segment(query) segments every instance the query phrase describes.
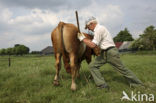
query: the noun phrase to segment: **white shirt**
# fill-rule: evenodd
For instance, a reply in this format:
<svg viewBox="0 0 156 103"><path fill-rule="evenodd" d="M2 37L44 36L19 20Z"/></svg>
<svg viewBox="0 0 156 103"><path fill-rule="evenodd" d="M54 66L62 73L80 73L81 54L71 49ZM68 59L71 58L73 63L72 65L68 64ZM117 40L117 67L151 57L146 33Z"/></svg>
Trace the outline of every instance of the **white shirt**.
<svg viewBox="0 0 156 103"><path fill-rule="evenodd" d="M112 46L115 46L114 42L110 33L109 32L104 26L97 24L94 30L94 37L92 41L94 43L99 46L100 46L100 48L105 50L106 49Z"/></svg>

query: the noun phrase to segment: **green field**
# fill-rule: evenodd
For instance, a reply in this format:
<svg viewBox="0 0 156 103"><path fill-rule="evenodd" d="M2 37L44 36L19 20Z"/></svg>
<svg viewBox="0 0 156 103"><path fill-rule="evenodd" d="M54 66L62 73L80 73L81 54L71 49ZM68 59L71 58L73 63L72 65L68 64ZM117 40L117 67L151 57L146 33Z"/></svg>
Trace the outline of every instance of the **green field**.
<svg viewBox="0 0 156 103"><path fill-rule="evenodd" d="M11 56L11 67L8 66L7 56L0 56L0 103L133 103L135 102L129 101L123 101L121 102L120 98L122 97L122 90L126 91L130 95L131 91L138 93L138 91L141 93L154 94L156 98L156 55L130 55L126 54L121 56L123 63L137 75L144 83L148 88L144 89L140 88L130 88L126 80L116 71L109 65L107 64L101 67L102 74L110 87L109 93L102 89L97 89L92 79L85 79L86 76L87 78L90 74L88 67L85 61L82 63L82 67L80 71L80 78L76 80L78 89L74 92L70 91L71 80L71 76L65 72L64 68L61 69L60 78L60 86L56 87L52 84L55 72L54 64L55 60L53 56L41 56L43 57L35 56L22 56L24 57L16 56ZM139 103L146 103L145 101L143 102L136 102ZM155 103L156 103L156 99L155 98Z"/></svg>

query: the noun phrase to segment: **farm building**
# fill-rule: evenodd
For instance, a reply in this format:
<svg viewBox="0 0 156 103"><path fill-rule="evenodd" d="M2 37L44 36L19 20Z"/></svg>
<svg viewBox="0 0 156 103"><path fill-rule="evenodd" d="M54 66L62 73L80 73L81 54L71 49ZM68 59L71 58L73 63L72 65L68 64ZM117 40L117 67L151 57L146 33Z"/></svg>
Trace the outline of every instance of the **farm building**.
<svg viewBox="0 0 156 103"><path fill-rule="evenodd" d="M53 47L52 46L48 46L42 50L41 51L41 55L46 55L55 53L54 52Z"/></svg>
<svg viewBox="0 0 156 103"><path fill-rule="evenodd" d="M119 49L119 48L122 44L124 42L115 42L116 47Z"/></svg>
<svg viewBox="0 0 156 103"><path fill-rule="evenodd" d="M119 48L120 53L121 52L126 51L130 51L130 48L129 48L132 42L133 41L124 41L120 47Z"/></svg>
<svg viewBox="0 0 156 103"><path fill-rule="evenodd" d="M131 45L132 41L125 41L123 42L116 42L115 44L117 48L118 48L120 52L126 51L130 51L129 46Z"/></svg>

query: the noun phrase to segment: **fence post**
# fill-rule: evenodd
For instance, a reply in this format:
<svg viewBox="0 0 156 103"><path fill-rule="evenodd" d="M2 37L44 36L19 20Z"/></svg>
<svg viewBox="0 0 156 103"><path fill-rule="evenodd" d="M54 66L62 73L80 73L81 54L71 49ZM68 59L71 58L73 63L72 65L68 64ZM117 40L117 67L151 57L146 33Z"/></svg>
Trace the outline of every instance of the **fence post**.
<svg viewBox="0 0 156 103"><path fill-rule="evenodd" d="M10 56L9 54L8 63L9 68L11 65L11 61Z"/></svg>

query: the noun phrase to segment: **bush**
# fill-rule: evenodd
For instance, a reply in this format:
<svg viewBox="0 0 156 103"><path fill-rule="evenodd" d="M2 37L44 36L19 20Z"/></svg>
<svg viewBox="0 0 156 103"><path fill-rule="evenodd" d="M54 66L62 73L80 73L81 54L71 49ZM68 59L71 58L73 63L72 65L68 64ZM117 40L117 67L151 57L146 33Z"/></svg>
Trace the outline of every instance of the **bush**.
<svg viewBox="0 0 156 103"><path fill-rule="evenodd" d="M29 52L29 48L23 45L17 44L12 48L2 49L0 51L0 55L19 55L28 54Z"/></svg>
<svg viewBox="0 0 156 103"><path fill-rule="evenodd" d="M23 45L18 45L20 46L16 46L14 47L15 51L15 54L18 55L28 54L29 52L29 48Z"/></svg>
<svg viewBox="0 0 156 103"><path fill-rule="evenodd" d="M147 27L144 31L144 33L140 35L139 39L136 40L132 43L131 48L134 50L155 50L156 48L156 44L155 46L156 42L156 28L155 30L154 26L151 26Z"/></svg>
<svg viewBox="0 0 156 103"><path fill-rule="evenodd" d="M1 49L0 51L0 55L5 55L6 53L6 49Z"/></svg>

